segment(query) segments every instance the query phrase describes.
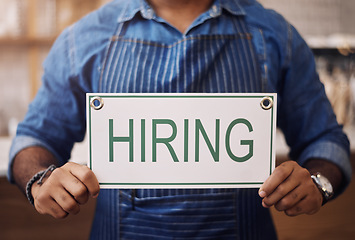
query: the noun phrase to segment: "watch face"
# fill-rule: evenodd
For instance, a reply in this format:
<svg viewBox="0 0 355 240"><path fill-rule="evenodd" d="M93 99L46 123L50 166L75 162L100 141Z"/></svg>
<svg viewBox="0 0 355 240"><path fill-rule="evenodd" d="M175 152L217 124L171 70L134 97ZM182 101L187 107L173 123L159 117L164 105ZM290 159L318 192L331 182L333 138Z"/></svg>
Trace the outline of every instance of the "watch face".
<svg viewBox="0 0 355 240"><path fill-rule="evenodd" d="M332 185L331 184L328 179L322 176L323 175L318 175L317 177L319 181L320 186L321 186L323 191L328 191L326 192L332 193L333 191Z"/></svg>

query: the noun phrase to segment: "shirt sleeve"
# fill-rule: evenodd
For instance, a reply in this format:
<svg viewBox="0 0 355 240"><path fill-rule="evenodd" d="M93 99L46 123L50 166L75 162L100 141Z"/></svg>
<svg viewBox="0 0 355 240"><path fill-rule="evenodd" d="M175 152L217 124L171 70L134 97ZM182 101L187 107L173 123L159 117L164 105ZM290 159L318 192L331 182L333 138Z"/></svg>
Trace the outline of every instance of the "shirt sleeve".
<svg viewBox="0 0 355 240"><path fill-rule="evenodd" d="M291 159L297 160L300 165L304 165L306 161L312 158L320 158L331 162L337 165L342 171L345 178L345 182L342 191L350 181L352 172L351 171L349 143L348 139L337 121L331 105L325 93L324 86L320 81L317 73L313 54L305 42L293 27L289 25L287 48L285 50L286 55L281 70L281 81L278 86L280 101L278 116L278 124L283 131L287 142L291 149L290 154Z"/></svg>
<svg viewBox="0 0 355 240"><path fill-rule="evenodd" d="M13 181L11 168L14 157L22 150L31 146L41 146L52 152L60 164L64 164L70 157L70 153L75 142L83 141L86 127L85 114L85 84L76 72L75 57L75 46L73 41L71 41L71 29L67 29L57 39L43 65L44 69L42 84L35 98L30 105L27 113L23 121L18 125L17 134L13 141L9 157L8 180Z"/></svg>
<svg viewBox="0 0 355 240"><path fill-rule="evenodd" d="M120 12L121 5L113 2L89 14L63 31L53 45L43 65L43 71L42 84L33 102L31 103L24 119L19 125L10 152L8 178L12 182L11 169L13 160L17 153L23 149L32 146L40 146L45 148L51 152L57 159L60 164L64 164L71 158L71 151L75 142L80 142L84 139L86 131L86 92L98 92L98 83L100 78L102 59L109 42L117 27L117 12Z"/></svg>

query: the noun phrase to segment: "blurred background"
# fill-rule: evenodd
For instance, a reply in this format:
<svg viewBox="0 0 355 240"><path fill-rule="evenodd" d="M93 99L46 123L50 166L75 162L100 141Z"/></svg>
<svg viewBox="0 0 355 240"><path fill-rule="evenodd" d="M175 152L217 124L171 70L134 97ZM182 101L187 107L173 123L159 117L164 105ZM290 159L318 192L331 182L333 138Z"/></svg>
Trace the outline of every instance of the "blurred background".
<svg viewBox="0 0 355 240"><path fill-rule="evenodd" d="M28 105L33 98L41 83L42 70L41 65L54 41L63 29L88 13L98 8L110 0L1 0L0 17L0 98L4 100L0 106L0 239L87 239L89 234L95 201L90 202L79 215L70 217L64 220L55 220L50 217L37 214L19 190L7 182L6 176L9 148L18 123L24 117ZM325 85L327 94L330 99L339 122L343 125L351 141L352 150L354 150L354 144L355 132L354 128L355 92L355 0L259 0L265 7L277 10L298 29L315 54L318 70L321 80ZM315 238L330 239L355 239L355 187L353 182L345 193L335 201L328 204L317 214L312 216L302 216L294 218L285 217L282 213L273 212L274 218L280 239L311 239ZM287 157L287 149L281 133L277 135L277 161L284 161ZM86 142L74 146L73 161L81 161L87 157Z"/></svg>

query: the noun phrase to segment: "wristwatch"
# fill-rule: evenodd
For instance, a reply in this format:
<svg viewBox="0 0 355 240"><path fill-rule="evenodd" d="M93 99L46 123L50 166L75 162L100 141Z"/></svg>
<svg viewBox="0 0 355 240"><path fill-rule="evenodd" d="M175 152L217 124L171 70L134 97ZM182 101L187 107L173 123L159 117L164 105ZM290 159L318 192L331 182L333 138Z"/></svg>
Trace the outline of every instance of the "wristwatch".
<svg viewBox="0 0 355 240"><path fill-rule="evenodd" d="M334 194L334 193L332 185L328 179L324 176L319 173L315 173L317 174L311 176L311 177L323 196L323 201L322 205L323 205L331 199Z"/></svg>

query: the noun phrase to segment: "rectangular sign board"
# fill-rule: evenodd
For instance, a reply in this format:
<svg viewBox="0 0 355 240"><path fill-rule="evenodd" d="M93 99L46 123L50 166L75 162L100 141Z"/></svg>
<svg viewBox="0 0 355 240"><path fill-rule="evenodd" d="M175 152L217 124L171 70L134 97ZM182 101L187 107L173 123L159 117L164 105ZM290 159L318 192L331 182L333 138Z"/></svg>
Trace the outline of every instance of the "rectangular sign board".
<svg viewBox="0 0 355 240"><path fill-rule="evenodd" d="M89 151L88 167L95 173L102 188L244 188L259 187L270 175L275 167L275 149L274 144L276 128L276 115L277 95L267 93L239 94L115 94L91 93L87 96L87 120Z"/></svg>

